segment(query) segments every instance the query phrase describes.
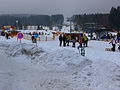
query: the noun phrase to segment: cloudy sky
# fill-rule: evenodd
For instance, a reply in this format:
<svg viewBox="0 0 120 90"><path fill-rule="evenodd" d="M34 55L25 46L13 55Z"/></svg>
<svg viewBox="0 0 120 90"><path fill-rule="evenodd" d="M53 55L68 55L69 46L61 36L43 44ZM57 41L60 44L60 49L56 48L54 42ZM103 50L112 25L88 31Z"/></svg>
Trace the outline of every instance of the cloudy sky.
<svg viewBox="0 0 120 90"><path fill-rule="evenodd" d="M64 14L66 16L70 16L74 14L92 13L108 13L110 11L111 7L116 7L120 5L120 0L0 0L0 14L45 14L49 15L54 14Z"/></svg>

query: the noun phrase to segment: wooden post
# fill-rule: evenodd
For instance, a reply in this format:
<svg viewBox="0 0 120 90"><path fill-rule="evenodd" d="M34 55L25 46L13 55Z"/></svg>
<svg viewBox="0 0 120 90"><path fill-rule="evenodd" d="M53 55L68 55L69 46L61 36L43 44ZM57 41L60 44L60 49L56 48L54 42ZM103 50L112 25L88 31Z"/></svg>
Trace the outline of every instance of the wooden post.
<svg viewBox="0 0 120 90"><path fill-rule="evenodd" d="M37 45L37 39L36 41L36 47Z"/></svg>
<svg viewBox="0 0 120 90"><path fill-rule="evenodd" d="M46 37L46 42L47 40L47 35Z"/></svg>
<svg viewBox="0 0 120 90"><path fill-rule="evenodd" d="M20 42L21 44L21 40L20 38Z"/></svg>
<svg viewBox="0 0 120 90"><path fill-rule="evenodd" d="M41 41L40 38L39 36L39 41Z"/></svg>

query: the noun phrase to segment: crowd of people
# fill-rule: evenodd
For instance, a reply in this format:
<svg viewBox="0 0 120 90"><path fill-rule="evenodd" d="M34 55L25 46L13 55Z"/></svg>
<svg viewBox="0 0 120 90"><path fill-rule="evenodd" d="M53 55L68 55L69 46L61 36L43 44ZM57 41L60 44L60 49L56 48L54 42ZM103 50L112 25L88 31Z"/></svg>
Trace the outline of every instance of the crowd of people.
<svg viewBox="0 0 120 90"><path fill-rule="evenodd" d="M84 34L80 36L77 36L73 34L74 35L70 34L72 35L60 34L59 37L59 46L65 46L63 47L71 45L69 44L72 43L72 47L76 47L76 44L78 41L79 45L78 47L80 48L84 47L88 47L88 37ZM111 40L111 41L108 43L112 45L111 51L112 50L114 53L116 51L116 47L118 44L118 49L120 52L120 34L119 32L116 36L110 35L108 35ZM32 35L31 33L31 37L32 43L36 43L36 39L34 35L35 34L37 33L33 33ZM5 34L6 39L9 39L10 35L7 31Z"/></svg>
<svg viewBox="0 0 120 90"><path fill-rule="evenodd" d="M70 35L60 34L59 37L59 46L65 46L63 47L68 46L69 46L69 43L72 42L72 47L76 47L76 42L80 43L79 44L78 48L79 47L80 48L84 47L88 47L88 38L84 33L83 35L78 37L74 35ZM117 36L115 36L109 35L113 37L110 37L111 40L109 44L112 44L112 48L111 49L114 53L116 50L116 45L118 45L118 49L120 52L120 34L118 35L117 33Z"/></svg>
<svg viewBox="0 0 120 90"><path fill-rule="evenodd" d="M82 36L78 36L80 37L73 35L75 34L71 35L67 35L63 34L64 35L60 34L59 37L59 46L65 46L63 47L68 46L69 46L69 43L72 42L72 44L73 42L72 47L76 47L76 42L80 43L79 44L79 47L84 47L82 46L87 47L88 47L88 38L84 33Z"/></svg>
<svg viewBox="0 0 120 90"><path fill-rule="evenodd" d="M115 36L110 33L106 34L108 35L104 35L100 38L103 39L112 39L113 36Z"/></svg>

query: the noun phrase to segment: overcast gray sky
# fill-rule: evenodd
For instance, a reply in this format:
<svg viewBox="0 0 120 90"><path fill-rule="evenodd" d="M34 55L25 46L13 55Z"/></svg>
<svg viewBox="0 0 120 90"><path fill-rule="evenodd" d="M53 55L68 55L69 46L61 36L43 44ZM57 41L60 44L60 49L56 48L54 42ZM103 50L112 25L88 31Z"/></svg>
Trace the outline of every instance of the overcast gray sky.
<svg viewBox="0 0 120 90"><path fill-rule="evenodd" d="M115 7L119 6L120 4L120 0L0 0L0 14L49 14L47 15L56 14L64 14L66 16L70 16L74 14L92 13L108 13L113 5L114 8Z"/></svg>

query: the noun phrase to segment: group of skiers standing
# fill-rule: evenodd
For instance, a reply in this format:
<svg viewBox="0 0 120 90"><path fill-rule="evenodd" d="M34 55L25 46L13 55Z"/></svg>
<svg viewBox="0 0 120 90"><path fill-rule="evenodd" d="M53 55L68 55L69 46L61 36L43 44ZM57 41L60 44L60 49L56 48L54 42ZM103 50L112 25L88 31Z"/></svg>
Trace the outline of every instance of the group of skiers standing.
<svg viewBox="0 0 120 90"><path fill-rule="evenodd" d="M67 35L66 35L62 34L64 35L60 34L59 39L59 43L60 41L59 46L62 46L62 42L64 47L67 46L65 45L69 46L69 42L72 42L73 43L72 47L75 47L75 44L78 40L79 44L79 47L85 46L83 47L88 47L88 38L84 33L84 35L79 37L78 39L78 37L74 35L73 36ZM72 38L71 39L71 37L72 37Z"/></svg>

